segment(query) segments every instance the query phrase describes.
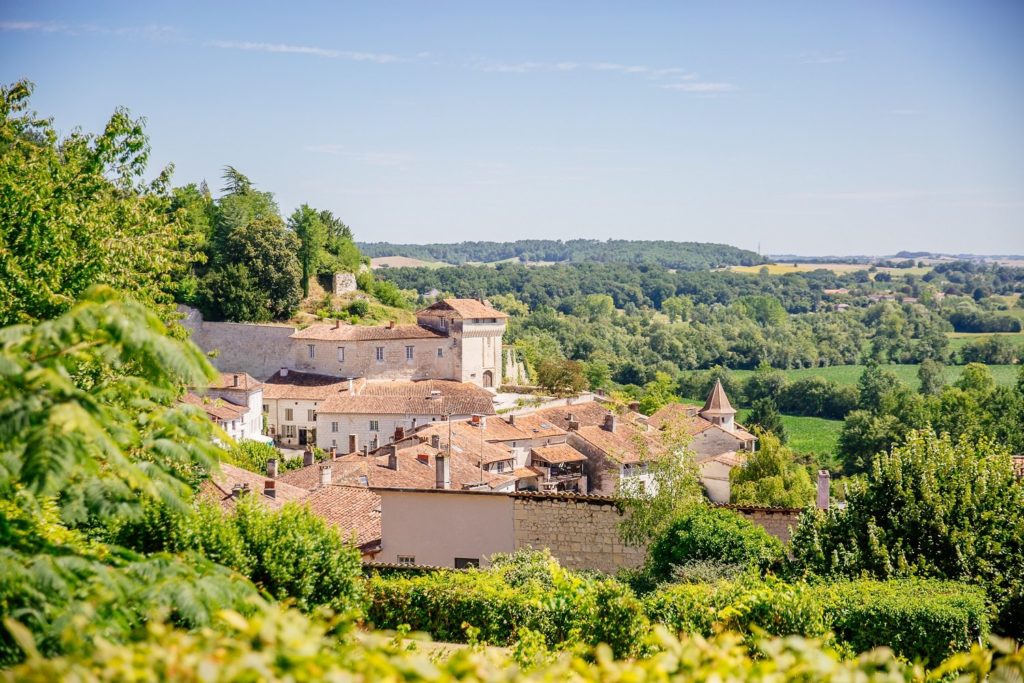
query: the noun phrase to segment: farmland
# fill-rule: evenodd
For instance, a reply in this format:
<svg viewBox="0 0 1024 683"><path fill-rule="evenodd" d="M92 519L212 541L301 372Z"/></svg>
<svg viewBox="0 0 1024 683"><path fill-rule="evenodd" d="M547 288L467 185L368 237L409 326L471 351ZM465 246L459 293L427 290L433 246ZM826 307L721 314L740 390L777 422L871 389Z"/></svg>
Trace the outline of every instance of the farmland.
<svg viewBox="0 0 1024 683"><path fill-rule="evenodd" d="M790 381L813 375L821 376L842 385L856 385L866 366L862 365L844 365L838 366L782 370ZM998 385L1011 386L1017 381L1017 374L1022 366L1016 365L990 365L989 368ZM920 386L917 375L918 365L885 365L884 367L894 373L905 385L916 390ZM953 383L959 378L964 366L945 366L945 376L947 383ZM742 380L752 374L753 370L733 370L732 374L738 379Z"/></svg>

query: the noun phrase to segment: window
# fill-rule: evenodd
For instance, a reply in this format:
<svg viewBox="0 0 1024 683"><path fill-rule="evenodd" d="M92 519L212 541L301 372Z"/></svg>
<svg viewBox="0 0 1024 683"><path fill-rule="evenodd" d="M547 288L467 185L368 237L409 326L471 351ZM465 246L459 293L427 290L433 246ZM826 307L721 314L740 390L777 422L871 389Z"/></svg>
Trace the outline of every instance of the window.
<svg viewBox="0 0 1024 683"><path fill-rule="evenodd" d="M406 360L414 360L414 346L409 345L405 347Z"/></svg>
<svg viewBox="0 0 1024 683"><path fill-rule="evenodd" d="M497 472L502 474L505 470L505 462L503 461L498 461L497 466Z"/></svg>
<svg viewBox="0 0 1024 683"><path fill-rule="evenodd" d="M308 409L310 410L307 410L307 421L312 422L316 420L316 411L312 409Z"/></svg>
<svg viewBox="0 0 1024 683"><path fill-rule="evenodd" d="M332 422L331 425L331 429L332 433L337 433L339 430L339 423L337 422Z"/></svg>
<svg viewBox="0 0 1024 683"><path fill-rule="evenodd" d="M443 348L439 347L437 350L437 356L438 358L442 358L443 356Z"/></svg>
<svg viewBox="0 0 1024 683"><path fill-rule="evenodd" d="M339 363L345 363L345 347L337 347L337 359Z"/></svg>
<svg viewBox="0 0 1024 683"><path fill-rule="evenodd" d="M287 421L291 421L294 419L293 414L293 409L289 408L285 408L285 420Z"/></svg>
<svg viewBox="0 0 1024 683"><path fill-rule="evenodd" d="M264 413L269 413L269 405L267 404L263 404L262 409Z"/></svg>
<svg viewBox="0 0 1024 683"><path fill-rule="evenodd" d="M409 565L415 565L415 557L407 555L398 555L397 560L398 564Z"/></svg>
<svg viewBox="0 0 1024 683"><path fill-rule="evenodd" d="M315 345L313 344L309 344L307 345L308 351L308 356L311 360L315 358Z"/></svg>
<svg viewBox="0 0 1024 683"><path fill-rule="evenodd" d="M282 425L282 435L286 438L296 438L296 425Z"/></svg>
<svg viewBox="0 0 1024 683"><path fill-rule="evenodd" d="M375 432L379 432L379 420L369 420L369 431Z"/></svg>
<svg viewBox="0 0 1024 683"><path fill-rule="evenodd" d="M381 363L384 359L384 347L379 345L376 349L376 360Z"/></svg>
<svg viewBox="0 0 1024 683"><path fill-rule="evenodd" d="M479 558L454 558L454 565L456 569L479 568Z"/></svg>

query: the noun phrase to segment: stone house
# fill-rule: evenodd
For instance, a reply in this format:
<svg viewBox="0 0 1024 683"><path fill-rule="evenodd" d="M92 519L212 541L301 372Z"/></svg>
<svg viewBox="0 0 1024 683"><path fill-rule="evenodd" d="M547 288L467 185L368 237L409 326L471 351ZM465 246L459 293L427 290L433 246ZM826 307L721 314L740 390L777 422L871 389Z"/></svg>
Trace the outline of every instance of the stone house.
<svg viewBox="0 0 1024 683"><path fill-rule="evenodd" d="M321 405L331 397L348 391L352 382L337 377L296 371L283 368L267 379L264 385L262 409L267 424L266 434L279 443L295 446L316 444L317 412Z"/></svg>
<svg viewBox="0 0 1024 683"><path fill-rule="evenodd" d="M206 387L196 389L183 395L181 402L202 408L207 416L234 441L253 440L262 440L263 424L261 411L264 385L246 373L240 372L223 372Z"/></svg>

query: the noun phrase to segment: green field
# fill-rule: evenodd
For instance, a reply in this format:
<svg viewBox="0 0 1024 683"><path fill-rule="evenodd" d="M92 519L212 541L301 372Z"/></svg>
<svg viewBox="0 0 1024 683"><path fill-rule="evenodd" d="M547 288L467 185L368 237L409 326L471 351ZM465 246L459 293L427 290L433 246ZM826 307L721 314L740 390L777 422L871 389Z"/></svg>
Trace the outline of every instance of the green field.
<svg viewBox="0 0 1024 683"><path fill-rule="evenodd" d="M953 351L958 351L970 343L986 339L990 337L1001 337L1006 338L1019 347L1024 348L1024 332L1018 332L1016 333L951 333L948 335L949 339L949 348Z"/></svg>
<svg viewBox="0 0 1024 683"><path fill-rule="evenodd" d="M787 435L788 441L787 445L797 452L802 453L809 453L819 456L831 456L835 454L837 444L843 421L826 419L814 417L806 417L783 415L782 419ZM749 409L741 409L736 417L741 424L749 413Z"/></svg>
<svg viewBox="0 0 1024 683"><path fill-rule="evenodd" d="M865 365L847 365L816 368L785 370L782 372L791 380L812 375L819 375L843 385L855 385L865 369ZM1021 365L990 365L989 368L998 384L1012 387L1016 382ZM918 365L886 365L885 368L893 372L905 385L916 390L920 385L917 375ZM945 370L947 383L953 383L959 378L964 366L946 366ZM744 379L754 372L753 370L733 370L731 374L738 379Z"/></svg>

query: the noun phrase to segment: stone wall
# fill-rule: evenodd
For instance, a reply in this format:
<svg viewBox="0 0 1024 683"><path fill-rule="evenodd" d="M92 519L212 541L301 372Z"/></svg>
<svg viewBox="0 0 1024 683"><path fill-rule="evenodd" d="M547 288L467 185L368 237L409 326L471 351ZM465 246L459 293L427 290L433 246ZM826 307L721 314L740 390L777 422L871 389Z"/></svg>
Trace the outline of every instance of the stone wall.
<svg viewBox="0 0 1024 683"><path fill-rule="evenodd" d="M797 524L802 511L798 509L780 509L737 506L727 506L763 528L771 535L779 539L784 543L788 543Z"/></svg>
<svg viewBox="0 0 1024 683"><path fill-rule="evenodd" d="M589 569L612 573L623 567L638 567L644 562L645 549L625 546L620 539L618 527L622 515L612 501L602 498L590 500L565 496L546 498L542 496L514 496L514 548L548 548L564 567L575 569Z"/></svg>
<svg viewBox="0 0 1024 683"><path fill-rule="evenodd" d="M184 314L181 324L191 331L191 340L205 352L215 354L210 360L218 370L229 372L245 372L262 381L266 379L283 366L289 364L294 355L293 344L290 335L296 331L293 326L204 321L198 310L179 305L179 312Z"/></svg>
<svg viewBox="0 0 1024 683"><path fill-rule="evenodd" d="M355 274L343 272L337 272L333 274L333 295L339 295L350 292L356 291L357 285Z"/></svg>

